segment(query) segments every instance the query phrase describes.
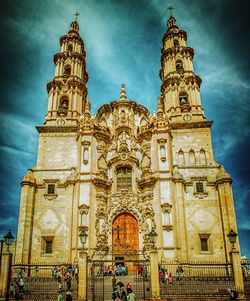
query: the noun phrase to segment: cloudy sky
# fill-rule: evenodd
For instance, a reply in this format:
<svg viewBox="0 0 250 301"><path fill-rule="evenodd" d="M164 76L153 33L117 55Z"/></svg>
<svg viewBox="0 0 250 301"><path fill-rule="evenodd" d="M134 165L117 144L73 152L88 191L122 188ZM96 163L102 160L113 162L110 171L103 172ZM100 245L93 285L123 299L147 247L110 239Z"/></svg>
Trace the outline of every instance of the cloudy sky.
<svg viewBox="0 0 250 301"><path fill-rule="evenodd" d="M16 236L19 208L20 188L19 184L27 169L35 165L38 136L34 125L42 125L47 108L46 83L53 78L53 54L59 51L59 38L68 31L74 13L78 9L80 13L78 20L81 34L84 40L87 54L87 70L89 74L89 96L92 106L92 113L95 113L100 105L118 97L121 83L126 84L128 98L134 99L148 107L153 114L156 107L156 100L160 90L160 82L159 77L161 40L166 28L168 1L154 0L129 0L125 1L105 0L32 0L1 0L0 5L0 92L0 121L1 125L0 138L0 187L1 191L0 208L0 238L10 228ZM203 105L207 118L214 121L212 132L215 157L216 161L222 163L234 179L234 195L242 253L250 258L250 208L249 171L250 163L249 156L250 137L249 133L250 109L249 95L250 91L250 58L250 29L248 24L250 5L247 0L172 0L177 24L188 32L188 45L194 48L195 52L194 64L195 70L203 80L201 91Z"/></svg>

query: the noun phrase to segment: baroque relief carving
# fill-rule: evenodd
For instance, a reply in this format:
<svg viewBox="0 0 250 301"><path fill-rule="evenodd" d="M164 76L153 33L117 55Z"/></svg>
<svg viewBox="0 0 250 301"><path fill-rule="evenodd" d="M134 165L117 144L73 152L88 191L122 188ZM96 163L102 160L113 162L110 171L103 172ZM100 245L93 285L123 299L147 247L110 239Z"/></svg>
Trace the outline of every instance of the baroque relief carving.
<svg viewBox="0 0 250 301"><path fill-rule="evenodd" d="M96 246L101 250L106 250L108 249L108 245L107 238L108 237L107 233L108 229L107 216L107 196L103 193L99 193L96 197L97 204L96 217L96 221L95 225L97 242Z"/></svg>

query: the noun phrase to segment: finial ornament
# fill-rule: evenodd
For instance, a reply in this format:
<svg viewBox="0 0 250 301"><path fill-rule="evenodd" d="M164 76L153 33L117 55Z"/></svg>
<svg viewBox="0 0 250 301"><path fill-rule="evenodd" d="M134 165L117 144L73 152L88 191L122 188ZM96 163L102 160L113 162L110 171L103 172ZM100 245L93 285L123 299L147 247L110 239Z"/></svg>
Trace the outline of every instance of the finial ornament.
<svg viewBox="0 0 250 301"><path fill-rule="evenodd" d="M77 21L77 19L80 14L78 11L78 9L74 15L75 17L75 21Z"/></svg>
<svg viewBox="0 0 250 301"><path fill-rule="evenodd" d="M174 11L174 7L170 4L168 7L169 13L169 17L172 17L173 16L172 11L173 9Z"/></svg>
<svg viewBox="0 0 250 301"><path fill-rule="evenodd" d="M120 100L121 100L125 101L127 97L126 95L125 84L123 84L121 85Z"/></svg>

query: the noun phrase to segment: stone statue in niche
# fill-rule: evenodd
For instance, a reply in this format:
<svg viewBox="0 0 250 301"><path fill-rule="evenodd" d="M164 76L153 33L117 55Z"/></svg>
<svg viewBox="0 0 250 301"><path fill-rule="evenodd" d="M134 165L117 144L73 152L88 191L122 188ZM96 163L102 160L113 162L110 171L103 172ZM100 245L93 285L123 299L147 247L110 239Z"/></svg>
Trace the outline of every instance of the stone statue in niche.
<svg viewBox="0 0 250 301"><path fill-rule="evenodd" d="M101 155L98 160L97 165L98 166L99 174L101 177L106 179L107 177L108 166L106 160L106 158L102 155Z"/></svg>
<svg viewBox="0 0 250 301"><path fill-rule="evenodd" d="M75 168L73 167L72 166L70 174L67 178L68 181L72 181L76 180L77 176L77 173Z"/></svg>
<svg viewBox="0 0 250 301"><path fill-rule="evenodd" d="M97 146L97 149L99 153L106 154L106 145L104 141L100 141Z"/></svg>
<svg viewBox="0 0 250 301"><path fill-rule="evenodd" d="M129 151L130 138L128 134L124 131L118 136L119 150L119 152L129 152L130 150Z"/></svg>
<svg viewBox="0 0 250 301"><path fill-rule="evenodd" d="M112 144L110 149L113 150L117 150L117 143L116 139L113 139Z"/></svg>
<svg viewBox="0 0 250 301"><path fill-rule="evenodd" d="M145 153L144 154L141 162L141 166L143 170L146 169L150 169L151 164L151 160L149 156Z"/></svg>
<svg viewBox="0 0 250 301"><path fill-rule="evenodd" d="M127 118L127 116L125 110L121 110L120 117L121 122L124 123L126 122Z"/></svg>

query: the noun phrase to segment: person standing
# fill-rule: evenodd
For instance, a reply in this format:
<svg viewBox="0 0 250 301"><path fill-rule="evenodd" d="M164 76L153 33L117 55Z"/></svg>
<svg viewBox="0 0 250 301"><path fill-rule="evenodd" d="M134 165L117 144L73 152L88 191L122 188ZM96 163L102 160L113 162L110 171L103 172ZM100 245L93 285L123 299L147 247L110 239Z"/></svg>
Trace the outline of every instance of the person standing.
<svg viewBox="0 0 250 301"><path fill-rule="evenodd" d="M67 287L67 291L70 291L71 287L71 279L70 275L67 275L67 280L66 281Z"/></svg>
<svg viewBox="0 0 250 301"><path fill-rule="evenodd" d="M165 282L165 275L164 270L161 270L159 274L159 276L161 284L164 284Z"/></svg>
<svg viewBox="0 0 250 301"><path fill-rule="evenodd" d="M127 297L127 300L130 301L135 301L135 295L131 289L130 292Z"/></svg>
<svg viewBox="0 0 250 301"><path fill-rule="evenodd" d="M121 293L121 300L123 301L127 301L127 295L125 290L123 286Z"/></svg>
<svg viewBox="0 0 250 301"><path fill-rule="evenodd" d="M19 282L19 289L20 293L23 293L24 291L24 281L22 277L20 277Z"/></svg>
<svg viewBox="0 0 250 301"><path fill-rule="evenodd" d="M169 272L168 277L168 283L171 284L172 284L173 280L172 278L172 274L173 273Z"/></svg>
<svg viewBox="0 0 250 301"><path fill-rule="evenodd" d="M73 300L72 297L72 290L68 291L67 290L66 297L66 301L72 301Z"/></svg>
<svg viewBox="0 0 250 301"><path fill-rule="evenodd" d="M63 301L63 298L61 292L59 290L58 294L57 301Z"/></svg>

